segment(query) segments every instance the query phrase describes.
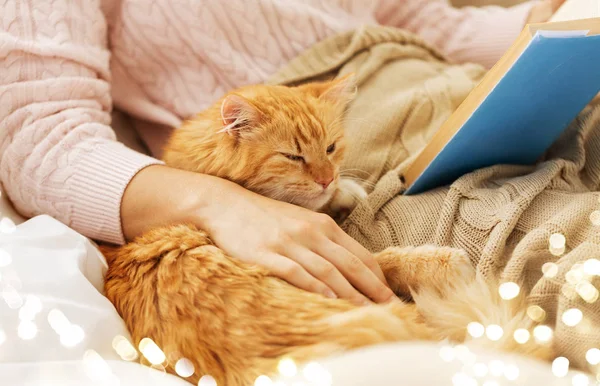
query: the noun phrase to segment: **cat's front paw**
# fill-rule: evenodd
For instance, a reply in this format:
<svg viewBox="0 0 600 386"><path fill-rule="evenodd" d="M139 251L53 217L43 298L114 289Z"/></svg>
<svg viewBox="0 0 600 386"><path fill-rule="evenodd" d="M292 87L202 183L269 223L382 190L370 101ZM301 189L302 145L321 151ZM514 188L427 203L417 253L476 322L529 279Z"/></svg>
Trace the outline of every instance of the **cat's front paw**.
<svg viewBox="0 0 600 386"><path fill-rule="evenodd" d="M339 182L338 188L329 205L329 211L331 216L339 222L345 220L359 203L359 202L367 198L367 193L363 187L353 180L341 178Z"/></svg>

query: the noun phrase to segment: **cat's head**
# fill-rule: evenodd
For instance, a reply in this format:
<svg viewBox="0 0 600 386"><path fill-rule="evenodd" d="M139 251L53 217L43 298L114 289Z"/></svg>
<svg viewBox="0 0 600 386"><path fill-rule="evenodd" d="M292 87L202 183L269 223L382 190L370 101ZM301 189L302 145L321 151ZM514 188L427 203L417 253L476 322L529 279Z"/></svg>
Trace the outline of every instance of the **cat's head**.
<svg viewBox="0 0 600 386"><path fill-rule="evenodd" d="M231 93L222 100L220 107L222 126L219 134L227 136L234 142L236 151L245 154L243 172L233 178L249 189L272 198L296 204L314 210L319 209L330 200L338 186L340 165L343 159L345 147L343 122L344 109L354 95L356 87L353 74L333 81L307 84L297 87L271 86L254 86Z"/></svg>

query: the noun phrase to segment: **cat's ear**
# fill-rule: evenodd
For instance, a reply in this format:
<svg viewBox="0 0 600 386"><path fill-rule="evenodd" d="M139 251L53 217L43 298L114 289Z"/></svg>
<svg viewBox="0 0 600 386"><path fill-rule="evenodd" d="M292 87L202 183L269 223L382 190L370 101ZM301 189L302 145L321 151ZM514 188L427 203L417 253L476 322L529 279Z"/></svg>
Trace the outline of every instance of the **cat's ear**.
<svg viewBox="0 0 600 386"><path fill-rule="evenodd" d="M249 129L256 125L256 124L260 118L260 113L254 105L248 99L236 94L230 94L223 99L221 106L221 116L223 127L219 132L225 132L231 135L237 135L243 130Z"/></svg>
<svg viewBox="0 0 600 386"><path fill-rule="evenodd" d="M354 97L357 89L356 78L355 73L351 73L340 78L327 82L314 84L310 84L303 86L311 93L320 99L329 101L333 103L340 103L344 105L351 101Z"/></svg>

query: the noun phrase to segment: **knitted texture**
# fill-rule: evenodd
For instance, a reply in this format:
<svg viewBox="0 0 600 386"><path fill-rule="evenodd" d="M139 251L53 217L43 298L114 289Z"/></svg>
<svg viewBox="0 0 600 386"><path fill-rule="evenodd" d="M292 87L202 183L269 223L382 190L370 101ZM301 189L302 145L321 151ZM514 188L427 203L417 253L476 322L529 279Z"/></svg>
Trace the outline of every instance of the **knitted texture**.
<svg viewBox="0 0 600 386"><path fill-rule="evenodd" d="M371 27L351 33L342 34L318 44L292 62L271 79L272 83L295 84L314 79L355 72L359 80L357 97L348 110L347 136L349 151L343 169L376 185L365 202L359 205L342 226L349 234L373 252L392 246L432 244L465 249L479 274L492 281L511 281L521 284L530 301L545 310L544 323L554 328L554 343L559 355L564 355L576 366L584 368L588 365L585 358L587 350L600 344L600 301L594 301L593 291L581 292L588 282L600 288L598 276L582 274L582 264L590 258L600 259L600 229L592 223L600 224L599 198L600 176L600 107L586 109L536 166L496 166L479 170L461 177L450 186L413 196L403 196L402 171L427 143L436 130L484 75L482 69L472 65L451 65L444 62L436 52L414 36L401 31L379 27ZM573 328L560 321L562 312L576 307L583 312L583 320ZM554 232L566 236L566 249L552 254L549 248L549 239ZM549 262L557 264L556 276L543 277L542 265ZM573 268L577 273L567 274Z"/></svg>
<svg viewBox="0 0 600 386"><path fill-rule="evenodd" d="M135 117L140 134L157 157L169 128L176 127L186 118L205 108L230 89L252 83L260 83L300 52L328 36L378 22L410 29L424 36L455 60L475 60L490 65L495 62L523 27L530 5L505 10L500 8L454 10L444 1L412 0L111 0L0 0L0 130L0 182L19 212L27 216L49 214L88 237L116 243L124 242L120 221L120 203L127 184L140 169L159 162L116 143L109 112L113 105Z"/></svg>

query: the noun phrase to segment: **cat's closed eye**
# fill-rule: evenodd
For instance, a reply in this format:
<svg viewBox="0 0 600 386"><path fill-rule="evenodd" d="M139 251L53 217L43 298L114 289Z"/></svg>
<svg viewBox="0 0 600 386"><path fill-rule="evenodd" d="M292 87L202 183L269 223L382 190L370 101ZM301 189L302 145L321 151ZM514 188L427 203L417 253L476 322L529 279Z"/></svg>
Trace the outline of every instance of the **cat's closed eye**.
<svg viewBox="0 0 600 386"><path fill-rule="evenodd" d="M301 156L284 153L280 153L284 156L289 159L293 161L302 162L304 162L304 157Z"/></svg>
<svg viewBox="0 0 600 386"><path fill-rule="evenodd" d="M328 146L328 148L326 150L327 154L330 154L334 152L336 148L336 146L335 142Z"/></svg>

